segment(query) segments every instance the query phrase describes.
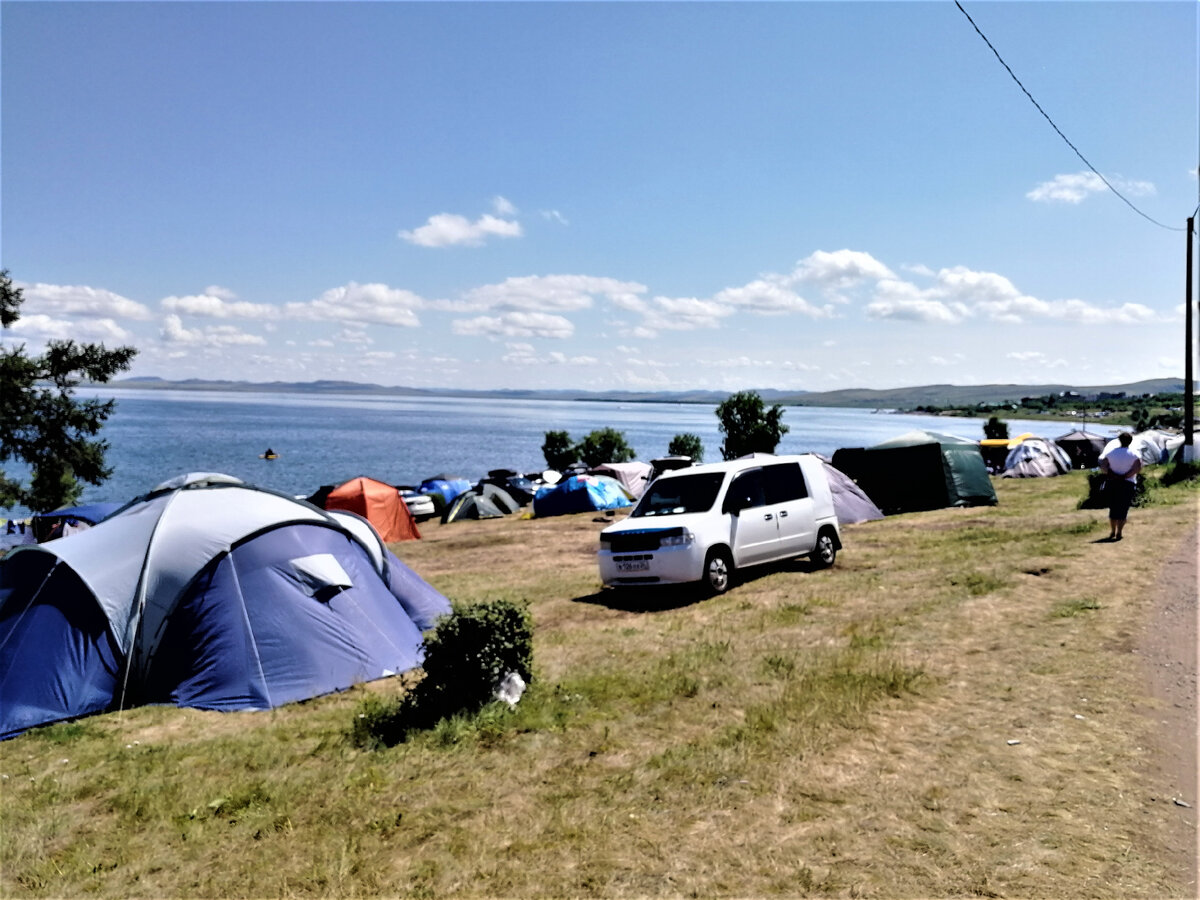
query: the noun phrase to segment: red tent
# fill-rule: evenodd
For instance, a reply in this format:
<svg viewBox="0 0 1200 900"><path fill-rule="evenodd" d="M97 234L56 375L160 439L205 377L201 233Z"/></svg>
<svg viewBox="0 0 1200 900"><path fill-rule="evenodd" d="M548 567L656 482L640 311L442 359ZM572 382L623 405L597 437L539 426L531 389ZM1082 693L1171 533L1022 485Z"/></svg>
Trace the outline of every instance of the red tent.
<svg viewBox="0 0 1200 900"><path fill-rule="evenodd" d="M396 487L365 477L357 477L337 487L329 493L325 501L325 508L351 511L367 519L386 543L421 539L416 523Z"/></svg>

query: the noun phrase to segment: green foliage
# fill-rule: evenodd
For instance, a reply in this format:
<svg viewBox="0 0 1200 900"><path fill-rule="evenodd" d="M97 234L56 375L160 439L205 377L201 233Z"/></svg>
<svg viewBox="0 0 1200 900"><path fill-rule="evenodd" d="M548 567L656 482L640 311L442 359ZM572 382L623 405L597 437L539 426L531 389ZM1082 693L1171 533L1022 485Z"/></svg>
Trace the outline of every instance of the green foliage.
<svg viewBox="0 0 1200 900"><path fill-rule="evenodd" d="M625 462L634 459L636 454L633 448L629 446L623 433L610 427L594 430L577 443L573 443L567 431L546 431L542 451L549 467L561 471L580 459L588 466L592 467L611 462Z"/></svg>
<svg viewBox="0 0 1200 900"><path fill-rule="evenodd" d="M626 462L635 459L635 451L627 443L623 433L610 427L593 430L581 440L576 449L579 458L590 467L612 462Z"/></svg>
<svg viewBox="0 0 1200 900"><path fill-rule="evenodd" d="M0 463L15 459L30 466L30 485L0 473L0 507L25 506L35 512L46 512L76 501L82 491L82 483L99 484L112 474L103 462L108 443L96 438L115 405L115 401L76 400L71 391L83 381L104 383L129 366L137 351L129 346L107 351L103 345L79 344L70 340L49 342L42 356L28 356L24 344L0 348ZM13 285L7 270L0 270L0 324L7 329L19 319L23 290Z"/></svg>
<svg viewBox="0 0 1200 900"><path fill-rule="evenodd" d="M1186 482L1193 482L1200 478L1200 464L1193 462L1187 462L1180 460L1167 466L1160 480L1164 487Z"/></svg>
<svg viewBox="0 0 1200 900"><path fill-rule="evenodd" d="M703 446L700 437L692 433L681 433L674 436L669 443L667 450L668 455L689 457L696 463L703 463Z"/></svg>
<svg viewBox="0 0 1200 900"><path fill-rule="evenodd" d="M390 704L374 697L364 702L352 727L352 739L362 746L389 746L405 741L411 733L441 726L441 722L463 715L475 715L492 702L495 690L509 673L516 673L528 684L532 679L532 622L527 606L503 600L456 606L450 614L441 618L425 639L424 678L396 704Z"/></svg>
<svg viewBox="0 0 1200 900"><path fill-rule="evenodd" d="M1087 474L1088 488L1088 493L1078 504L1077 509L1106 509L1109 505L1105 487L1108 478L1107 474L1101 471L1092 471ZM1131 507L1142 507L1150 504L1153 500L1154 487L1149 479L1142 475L1138 477Z"/></svg>
<svg viewBox="0 0 1200 900"><path fill-rule="evenodd" d="M1007 424L996 416L991 416L984 425L983 428L985 435L985 439L1005 439L1009 438L1009 430Z"/></svg>
<svg viewBox="0 0 1200 900"><path fill-rule="evenodd" d="M548 467L552 469L561 470L566 468L578 458L576 449L567 431L546 431L544 443L541 448Z"/></svg>
<svg viewBox="0 0 1200 900"><path fill-rule="evenodd" d="M777 403L767 410L760 395L753 391L743 391L731 395L717 407L716 414L719 420L719 430L724 436L721 452L725 460L735 459L753 452L773 453L785 433L789 431L788 426L782 424L783 408Z"/></svg>

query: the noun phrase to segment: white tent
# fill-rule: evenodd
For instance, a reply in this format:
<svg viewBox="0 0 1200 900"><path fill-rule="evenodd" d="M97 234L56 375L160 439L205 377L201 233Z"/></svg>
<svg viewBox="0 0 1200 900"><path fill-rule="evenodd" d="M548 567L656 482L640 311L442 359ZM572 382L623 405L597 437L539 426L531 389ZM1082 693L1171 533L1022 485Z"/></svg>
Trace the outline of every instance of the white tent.
<svg viewBox="0 0 1200 900"><path fill-rule="evenodd" d="M1040 437L1028 437L1011 449L1006 458L1002 478L1051 477L1071 472L1072 463L1068 454L1054 442Z"/></svg>
<svg viewBox="0 0 1200 900"><path fill-rule="evenodd" d="M1153 440L1148 438L1142 434L1134 434L1130 446L1130 450L1139 456L1142 461L1143 466L1157 464L1162 461L1163 453L1163 448ZM1102 460L1113 450L1120 446L1119 438L1113 438L1105 446L1099 457Z"/></svg>

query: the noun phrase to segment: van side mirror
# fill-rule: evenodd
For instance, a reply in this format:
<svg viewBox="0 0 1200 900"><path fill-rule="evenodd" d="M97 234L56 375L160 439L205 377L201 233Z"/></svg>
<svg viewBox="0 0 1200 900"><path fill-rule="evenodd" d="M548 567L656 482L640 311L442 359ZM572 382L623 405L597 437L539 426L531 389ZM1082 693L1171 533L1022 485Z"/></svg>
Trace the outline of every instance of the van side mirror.
<svg viewBox="0 0 1200 900"><path fill-rule="evenodd" d="M736 515L747 506L746 498L728 495L723 504L723 513Z"/></svg>

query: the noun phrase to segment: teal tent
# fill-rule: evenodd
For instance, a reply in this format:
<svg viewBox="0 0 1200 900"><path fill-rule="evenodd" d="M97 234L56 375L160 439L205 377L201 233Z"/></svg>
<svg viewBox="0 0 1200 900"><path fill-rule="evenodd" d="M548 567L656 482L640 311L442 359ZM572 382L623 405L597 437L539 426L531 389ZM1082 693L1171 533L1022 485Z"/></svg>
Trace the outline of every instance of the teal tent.
<svg viewBox="0 0 1200 900"><path fill-rule="evenodd" d="M918 430L909 432L872 447L840 449L833 456L833 465L851 478L885 514L891 514L956 506L995 505L997 499L977 442L945 434Z"/></svg>

